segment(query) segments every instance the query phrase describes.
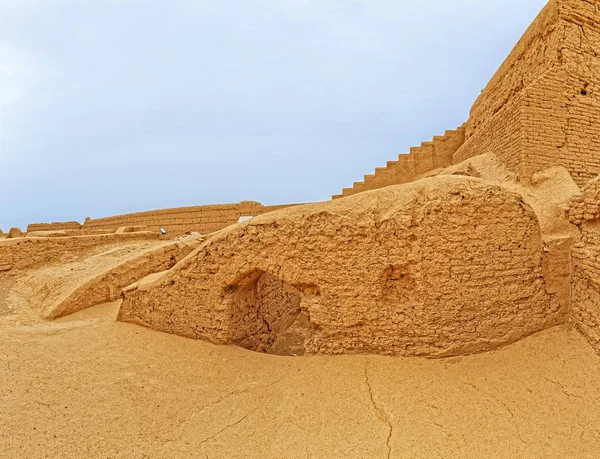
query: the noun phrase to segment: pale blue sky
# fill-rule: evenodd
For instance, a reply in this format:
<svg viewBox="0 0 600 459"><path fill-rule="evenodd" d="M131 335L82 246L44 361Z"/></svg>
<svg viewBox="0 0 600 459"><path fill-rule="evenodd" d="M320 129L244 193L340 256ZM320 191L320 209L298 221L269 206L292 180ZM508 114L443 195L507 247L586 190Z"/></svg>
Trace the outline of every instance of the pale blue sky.
<svg viewBox="0 0 600 459"><path fill-rule="evenodd" d="M167 207L255 200L270 204L324 200L414 146L463 123L474 100L544 4L544 0L146 0L0 0L0 229L35 222L73 220Z"/></svg>

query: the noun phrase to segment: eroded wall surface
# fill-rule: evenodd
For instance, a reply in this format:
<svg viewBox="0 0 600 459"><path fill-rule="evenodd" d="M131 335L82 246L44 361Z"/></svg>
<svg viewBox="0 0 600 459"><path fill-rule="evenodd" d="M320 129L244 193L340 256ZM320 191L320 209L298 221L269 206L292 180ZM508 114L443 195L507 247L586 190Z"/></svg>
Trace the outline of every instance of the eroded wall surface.
<svg viewBox="0 0 600 459"><path fill-rule="evenodd" d="M577 196L572 198L569 213L570 220L579 227L581 233L580 237L575 243L573 249L573 263L571 311L571 320L596 350L600 353L600 179L595 179Z"/></svg>
<svg viewBox="0 0 600 459"><path fill-rule="evenodd" d="M159 239L160 233L140 232L138 233L94 235L67 237L27 238L8 239L0 241L0 273L14 269L21 269L38 263L70 257L79 250L101 245L140 239Z"/></svg>
<svg viewBox="0 0 600 459"><path fill-rule="evenodd" d="M470 353L500 346L566 320L566 311L547 293L542 273L542 245L537 218L517 194L474 178L443 176L360 194L346 199L280 210L232 227L216 235L153 284L126 292L119 319L134 321L162 331L224 343L235 343L254 350L287 354L379 353L384 354L442 356Z"/></svg>
<svg viewBox="0 0 600 459"><path fill-rule="evenodd" d="M493 152L526 182L534 173L552 166L564 166L581 187L600 173L600 158L597 153L600 148L600 96L598 83L600 76L600 14L597 3L584 0L552 0L539 15L474 104L467 123L465 144L454 155L454 163L479 154Z"/></svg>

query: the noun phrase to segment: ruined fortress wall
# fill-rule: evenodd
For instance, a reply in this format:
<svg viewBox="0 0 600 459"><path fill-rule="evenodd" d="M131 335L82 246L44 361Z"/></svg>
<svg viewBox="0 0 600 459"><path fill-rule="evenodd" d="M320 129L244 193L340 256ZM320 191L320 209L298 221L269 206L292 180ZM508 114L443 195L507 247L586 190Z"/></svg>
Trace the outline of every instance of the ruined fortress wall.
<svg viewBox="0 0 600 459"><path fill-rule="evenodd" d="M285 209L255 218L244 225L237 225L216 235L153 284L127 292L119 316L167 332L224 343L235 343L253 350L317 354L362 353L439 356L466 354L500 346L566 320L566 313L547 291L542 273L542 245L538 221L519 195L476 179L457 176L441 176L358 194L350 198Z"/></svg>
<svg viewBox="0 0 600 459"><path fill-rule="evenodd" d="M571 199L569 214L570 221L578 226L581 232L579 240L574 243L572 254L573 264L571 310L571 320L596 350L600 352L600 179L595 179L580 194Z"/></svg>
<svg viewBox="0 0 600 459"><path fill-rule="evenodd" d="M477 155L493 153L526 184L536 172L555 166L564 166L578 185L582 186L600 173L600 50L600 9L597 1L583 0L550 0L508 56L473 104L468 121L457 132L462 136L461 141L454 149L451 161L437 163L431 160L431 144L427 142L407 155L400 155L397 161L389 161L386 168L380 168L333 198L343 197L373 189L418 179L422 173L441 166L458 163Z"/></svg>
<svg viewBox="0 0 600 459"><path fill-rule="evenodd" d="M552 69L527 89L523 109L525 123L523 129L527 134L524 145L524 176L528 177L538 171L551 166L562 165L568 170L575 181L582 186L600 173L600 88L599 84L600 72L600 61L597 56L600 51L600 12L596 3L582 0L560 0L559 5L558 27L561 31L560 58L560 66Z"/></svg>
<svg viewBox="0 0 600 459"><path fill-rule="evenodd" d="M69 230L79 230L83 227L81 224L75 221L71 221L67 222L63 222L43 223L37 223L29 224L27 228L27 232L38 231L46 231Z"/></svg>
<svg viewBox="0 0 600 459"><path fill-rule="evenodd" d="M241 216L254 216L282 208L287 207L286 205L274 206L264 206L257 202L245 201L237 204L211 205L175 208L156 210L95 219L87 219L83 225L84 229L115 229L127 226L144 226L151 230L156 230L162 227L166 229L169 235L181 235L188 231L195 231L203 234L207 234L217 231L237 222Z"/></svg>
<svg viewBox="0 0 600 459"><path fill-rule="evenodd" d="M148 239L160 239L160 233L142 232L136 233L94 235L86 236L64 237L7 239L0 241L0 273L14 269L22 269L35 264L60 258L61 256L69 257L75 252L93 247L120 242Z"/></svg>
<svg viewBox="0 0 600 459"><path fill-rule="evenodd" d="M581 185L600 174L600 28L600 6L597 1L581 0L561 0L561 18L565 33L563 52L564 68L568 76L566 96L567 102L565 130L565 141L567 154L561 158L561 163L568 168L576 182Z"/></svg>
<svg viewBox="0 0 600 459"><path fill-rule="evenodd" d="M513 171L526 181L536 172L552 166L563 165L580 186L600 173L600 95L599 88L600 68L600 13L596 3L583 0L552 0L536 19L474 104L466 128L466 141L453 157L454 164L477 154L493 152Z"/></svg>
<svg viewBox="0 0 600 459"><path fill-rule="evenodd" d="M557 1L553 0L544 8L487 85L472 107L469 119L466 124L465 143L453 156L453 163L457 163L475 155L492 152L515 173L522 174L524 159L524 140L528 134L522 127L525 122L522 108L524 103L524 90L533 84L547 72L559 65L560 57L559 53L561 34L557 26L559 5Z"/></svg>

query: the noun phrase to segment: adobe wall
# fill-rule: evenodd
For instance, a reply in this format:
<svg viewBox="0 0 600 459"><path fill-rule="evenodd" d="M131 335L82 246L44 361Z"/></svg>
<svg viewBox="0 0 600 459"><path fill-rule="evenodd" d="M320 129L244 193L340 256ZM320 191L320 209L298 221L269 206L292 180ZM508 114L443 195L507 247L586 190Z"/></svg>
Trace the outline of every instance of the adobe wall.
<svg viewBox="0 0 600 459"><path fill-rule="evenodd" d="M370 353L437 357L472 353L508 344L532 333L565 321L569 313L548 290L543 277L542 244L539 225L533 210L524 203L520 195L471 177L440 176L326 202L289 208L258 217L218 233L154 283L127 291L118 317L167 332L224 343L237 344L250 349L283 354L317 354Z"/></svg>
<svg viewBox="0 0 600 459"><path fill-rule="evenodd" d="M473 105L466 127L465 143L453 156L454 163L479 154L493 152L514 172L527 182L534 172L553 166L562 165L568 170L575 181L581 186L600 173L600 88L598 84L600 75L600 13L596 3L583 0L551 0L527 31Z"/></svg>
<svg viewBox="0 0 600 459"><path fill-rule="evenodd" d="M457 163L475 155L492 152L514 172L520 173L523 162L523 141L524 133L521 128L523 121L521 110L523 98L523 89L534 83L547 71L558 65L561 34L556 25L558 14L558 1L551 1L542 11L520 40L477 99L473 105L466 125L465 142L453 156L453 163Z"/></svg>
<svg viewBox="0 0 600 459"><path fill-rule="evenodd" d="M160 233L141 232L139 233L94 235L85 236L38 238L23 238L7 239L0 241L0 273L14 269L22 269L37 263L45 262L62 257L72 256L73 252L105 244L144 239L160 239Z"/></svg>
<svg viewBox="0 0 600 459"><path fill-rule="evenodd" d="M189 231L195 231L205 235L222 229L237 222L241 216L254 216L282 208L288 205L270 206L264 206L258 202L244 201L236 204L213 205L173 208L127 214L104 218L92 219L86 219L83 229L110 229L115 230L121 227L132 226L144 226L151 230L157 230L162 227L166 229L169 236L183 234Z"/></svg>
<svg viewBox="0 0 600 459"><path fill-rule="evenodd" d="M333 199L350 196L361 192L381 188L392 185L410 182L431 171L452 165L452 156L464 142L464 128L460 126L457 130L447 130L443 136L435 136L430 142L424 142L418 147L411 147L409 154L399 154L396 161L389 161L385 167L376 168L374 174L365 175L362 182L355 182L351 188L344 188L341 195L333 195Z"/></svg>
<svg viewBox="0 0 600 459"><path fill-rule="evenodd" d="M570 221L579 226L581 237L574 243L572 255L573 261L571 312L571 320L596 350L600 353L600 178L593 180L578 196L571 199L569 214Z"/></svg>
<svg viewBox="0 0 600 459"><path fill-rule="evenodd" d="M27 232L40 231L47 231L70 230L79 230L83 227L81 224L75 221L71 221L67 222L40 223L29 224L27 228Z"/></svg>

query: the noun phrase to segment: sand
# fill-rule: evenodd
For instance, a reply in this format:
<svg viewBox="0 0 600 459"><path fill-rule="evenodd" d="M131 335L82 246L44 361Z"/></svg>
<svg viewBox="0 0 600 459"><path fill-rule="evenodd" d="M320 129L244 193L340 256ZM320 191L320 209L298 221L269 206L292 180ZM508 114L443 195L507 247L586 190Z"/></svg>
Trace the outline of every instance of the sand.
<svg viewBox="0 0 600 459"><path fill-rule="evenodd" d="M280 357L170 335L114 320L119 306L117 302L91 308L53 322L42 321L20 324L10 317L0 318L0 457L5 458L314 458L596 458L600 456L600 358L577 332L567 325L553 328L498 351L473 356L439 360L370 356L308 357Z"/></svg>

